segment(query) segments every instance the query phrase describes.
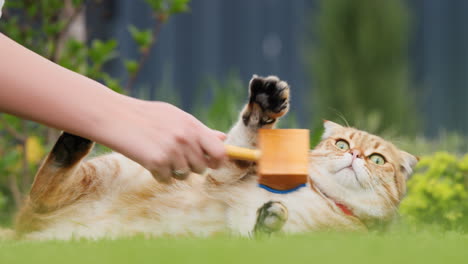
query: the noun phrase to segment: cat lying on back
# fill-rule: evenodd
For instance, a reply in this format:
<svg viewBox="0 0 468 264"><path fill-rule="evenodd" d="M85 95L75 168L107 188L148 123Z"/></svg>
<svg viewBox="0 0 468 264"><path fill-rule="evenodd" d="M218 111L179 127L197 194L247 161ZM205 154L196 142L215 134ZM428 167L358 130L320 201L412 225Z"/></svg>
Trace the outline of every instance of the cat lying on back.
<svg viewBox="0 0 468 264"><path fill-rule="evenodd" d="M149 172L138 164L117 153L101 156L87 161L83 160L93 147L93 142L64 132L38 172L29 195L17 218L16 227L16 236L28 239L56 239L116 237L143 234L148 236L177 235L207 236L222 232L228 232L247 236L256 231L270 232L280 230L290 233L327 229L365 230L368 223L389 220L396 214L398 205L405 192L405 182L417 161L415 157L374 135L326 121L323 139L319 145L310 152L310 180L307 186L288 194L276 194L257 187L254 163L227 160L219 170L209 170L203 175L192 174L185 182L176 180L168 184L157 183ZM289 85L273 76L263 78L255 76L250 82L248 103L241 112L239 120L229 132L226 143L251 148L255 147L257 128L273 128L280 117L287 113L289 106Z"/></svg>

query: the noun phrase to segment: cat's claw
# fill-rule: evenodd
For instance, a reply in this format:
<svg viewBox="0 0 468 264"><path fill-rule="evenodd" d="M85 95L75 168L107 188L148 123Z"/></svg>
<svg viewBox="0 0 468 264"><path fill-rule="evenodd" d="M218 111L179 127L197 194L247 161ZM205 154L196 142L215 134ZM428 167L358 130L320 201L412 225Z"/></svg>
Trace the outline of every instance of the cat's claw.
<svg viewBox="0 0 468 264"><path fill-rule="evenodd" d="M280 202L274 201L270 201L266 203L261 207L257 211L257 220L254 229L254 234L264 233L271 234L271 233L280 231L286 222L288 218L288 209Z"/></svg>

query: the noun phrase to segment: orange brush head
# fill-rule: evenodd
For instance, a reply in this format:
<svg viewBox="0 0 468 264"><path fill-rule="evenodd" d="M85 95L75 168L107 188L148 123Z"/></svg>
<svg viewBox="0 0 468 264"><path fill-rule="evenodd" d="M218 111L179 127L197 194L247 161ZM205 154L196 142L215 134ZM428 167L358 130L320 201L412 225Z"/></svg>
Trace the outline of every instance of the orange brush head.
<svg viewBox="0 0 468 264"><path fill-rule="evenodd" d="M258 162L258 167L259 183L277 190L290 190L298 186L307 182L308 176L309 131L306 129L259 129L259 148L261 152L260 158Z"/></svg>

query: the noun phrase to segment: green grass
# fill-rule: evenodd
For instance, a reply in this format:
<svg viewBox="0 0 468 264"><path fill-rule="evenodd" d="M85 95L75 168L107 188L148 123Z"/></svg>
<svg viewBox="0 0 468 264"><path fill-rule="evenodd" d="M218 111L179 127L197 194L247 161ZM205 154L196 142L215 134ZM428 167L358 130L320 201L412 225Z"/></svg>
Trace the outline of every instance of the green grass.
<svg viewBox="0 0 468 264"><path fill-rule="evenodd" d="M378 264L393 263L468 263L468 236L456 233L407 233L401 232L386 234L353 234L325 233L289 236L280 236L258 239L251 239L235 238L226 236L206 239L188 238L169 238L149 239L137 238L116 240L57 242L59 241L41 242L7 241L0 242L0 263L65 263L69 264L76 263L84 264L97 263L235 263L282 263L286 264L307 263L374 263Z"/></svg>

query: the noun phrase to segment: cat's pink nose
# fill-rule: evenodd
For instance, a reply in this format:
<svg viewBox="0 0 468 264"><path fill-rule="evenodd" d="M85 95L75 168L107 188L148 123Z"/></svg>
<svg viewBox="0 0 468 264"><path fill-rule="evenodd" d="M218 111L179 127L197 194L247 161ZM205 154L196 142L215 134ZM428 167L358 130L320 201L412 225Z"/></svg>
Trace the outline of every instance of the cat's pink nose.
<svg viewBox="0 0 468 264"><path fill-rule="evenodd" d="M359 149L351 149L350 151L353 156L353 161L357 158L361 158L362 153L361 152Z"/></svg>

